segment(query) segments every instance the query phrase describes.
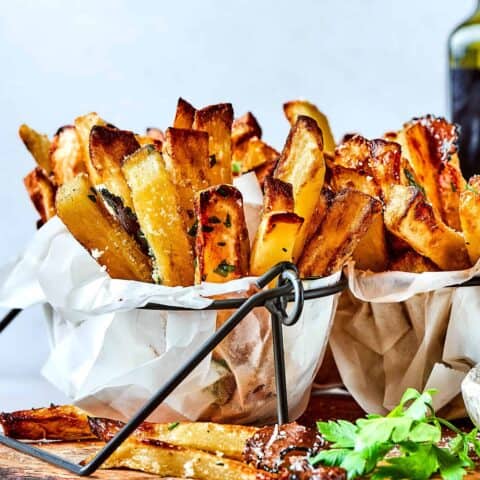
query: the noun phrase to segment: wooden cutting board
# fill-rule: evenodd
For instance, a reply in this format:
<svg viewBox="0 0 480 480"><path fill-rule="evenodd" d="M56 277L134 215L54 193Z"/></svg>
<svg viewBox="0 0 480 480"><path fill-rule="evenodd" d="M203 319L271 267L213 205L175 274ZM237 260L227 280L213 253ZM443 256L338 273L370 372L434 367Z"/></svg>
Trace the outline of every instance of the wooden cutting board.
<svg viewBox="0 0 480 480"><path fill-rule="evenodd" d="M68 480L81 478L49 465L45 463L0 445L0 480ZM326 420L342 418L352 421L364 415L363 411L350 396L342 394L318 394L313 396L305 413L298 422L307 425L314 425L317 420ZM104 444L97 442L61 442L41 445L44 449L78 463L97 451ZM159 477L154 475L124 470L98 470L91 478L109 480L146 480ZM480 470L479 473L473 473L466 477L469 480L480 479Z"/></svg>

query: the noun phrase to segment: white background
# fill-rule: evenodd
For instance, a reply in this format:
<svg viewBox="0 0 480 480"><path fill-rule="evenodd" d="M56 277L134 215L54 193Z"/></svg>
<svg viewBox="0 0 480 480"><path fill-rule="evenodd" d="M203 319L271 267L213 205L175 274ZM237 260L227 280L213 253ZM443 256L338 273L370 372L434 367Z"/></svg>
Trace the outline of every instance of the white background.
<svg viewBox="0 0 480 480"><path fill-rule="evenodd" d="M474 8L475 0L353 0L189 1L13 1L0 0L0 203L1 207L0 264L18 253L33 234L36 216L22 185L22 178L34 165L18 137L17 128L23 122L52 135L59 126L70 123L76 116L93 110L118 127L140 131L147 126L167 127L171 123L177 98L180 94L197 106L231 100L238 115L251 109L261 122L266 140L281 148L288 130L281 108L283 101L306 96L328 114L336 137L353 130L372 137L398 127L412 116L426 113L445 114L447 110L447 72L446 45L448 33ZM39 380L38 372L48 350L41 309L33 309L25 313L0 336L0 410L36 406L65 399Z"/></svg>

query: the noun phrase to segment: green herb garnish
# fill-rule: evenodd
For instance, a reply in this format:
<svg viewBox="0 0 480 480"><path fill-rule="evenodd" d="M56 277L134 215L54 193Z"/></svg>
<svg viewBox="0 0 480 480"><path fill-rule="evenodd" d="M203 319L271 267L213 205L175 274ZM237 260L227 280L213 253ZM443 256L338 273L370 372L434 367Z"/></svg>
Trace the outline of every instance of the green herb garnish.
<svg viewBox="0 0 480 480"><path fill-rule="evenodd" d="M231 221L231 217L229 213L227 213L225 222L224 223L225 227L230 228L232 225Z"/></svg>
<svg viewBox="0 0 480 480"><path fill-rule="evenodd" d="M330 449L323 450L309 461L313 464L321 463L331 466L339 466L345 469L350 480L367 474L372 480L389 479L402 479L425 480L438 473L445 480L461 480L466 473L466 469L475 467L470 455L471 450L480 455L480 441L477 437L477 428L465 434L449 422L436 416L432 406L432 396L437 391L429 390L422 393L410 388L404 394L399 404L386 416L372 414L353 423L343 420L317 423L318 430L331 445ZM437 445L442 437L442 425L457 434L445 447ZM398 449L399 455L388 457L393 448Z"/></svg>
<svg viewBox="0 0 480 480"><path fill-rule="evenodd" d="M468 183L466 183L465 188L465 189L474 193L478 195L480 195L480 192L475 188Z"/></svg>
<svg viewBox="0 0 480 480"><path fill-rule="evenodd" d="M455 183L454 182L450 182L452 192L457 192L457 187Z"/></svg>
<svg viewBox="0 0 480 480"><path fill-rule="evenodd" d="M222 196L223 197L228 197L230 195L230 191L225 187L223 186L219 186L217 189L218 194Z"/></svg>
<svg viewBox="0 0 480 480"><path fill-rule="evenodd" d="M242 170L242 163L237 161L233 161L232 164L232 173L236 174L240 174Z"/></svg>
<svg viewBox="0 0 480 480"><path fill-rule="evenodd" d="M221 219L216 216L212 216L207 219L208 224L209 223L217 224L221 223Z"/></svg>
<svg viewBox="0 0 480 480"><path fill-rule="evenodd" d="M235 266L227 263L226 260L222 260L220 263L214 270L215 273L223 277L227 277L229 273L231 273L235 271Z"/></svg>
<svg viewBox="0 0 480 480"><path fill-rule="evenodd" d="M411 171L406 168L404 168L404 173L409 183L409 185L414 187L421 191L423 195L425 195L425 191L423 187L417 183L417 182L414 177L414 176Z"/></svg>
<svg viewBox="0 0 480 480"><path fill-rule="evenodd" d="M215 154L213 154L209 156L209 163L210 167L211 167L215 166L217 162Z"/></svg>
<svg viewBox="0 0 480 480"><path fill-rule="evenodd" d="M180 423L178 422L173 422L168 425L168 430L170 431L174 429L179 426Z"/></svg>
<svg viewBox="0 0 480 480"><path fill-rule="evenodd" d="M87 195L90 200L94 203L96 203L97 199L96 201L96 195L92 194L89 194Z"/></svg>
<svg viewBox="0 0 480 480"><path fill-rule="evenodd" d="M203 233L204 232L209 233L213 231L214 229L214 227L207 225L202 225L201 229Z"/></svg>

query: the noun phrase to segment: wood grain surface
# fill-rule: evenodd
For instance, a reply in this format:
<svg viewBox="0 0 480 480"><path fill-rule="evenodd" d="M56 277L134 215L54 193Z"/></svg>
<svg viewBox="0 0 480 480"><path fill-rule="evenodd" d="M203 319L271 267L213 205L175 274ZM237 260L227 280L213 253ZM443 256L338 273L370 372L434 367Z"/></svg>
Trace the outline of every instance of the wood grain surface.
<svg viewBox="0 0 480 480"><path fill-rule="evenodd" d="M28 456L24 455L6 447L0 445L0 480L68 480L81 478ZM298 422L308 425L313 425L317 419L325 420L342 418L350 420L354 420L365 414L362 410L350 396L342 394L314 394L305 413ZM44 449L78 463L93 454L101 447L103 443L93 442L62 442L39 445ZM146 480L159 477L154 475L124 470L98 470L91 478L107 480ZM465 478L469 480L480 479L480 473L472 473Z"/></svg>

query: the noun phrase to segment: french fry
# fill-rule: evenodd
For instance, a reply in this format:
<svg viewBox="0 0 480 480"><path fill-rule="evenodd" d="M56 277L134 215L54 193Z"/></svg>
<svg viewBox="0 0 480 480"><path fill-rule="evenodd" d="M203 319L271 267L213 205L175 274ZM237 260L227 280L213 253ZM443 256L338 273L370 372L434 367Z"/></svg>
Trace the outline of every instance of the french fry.
<svg viewBox="0 0 480 480"><path fill-rule="evenodd" d="M295 241L301 227L304 222L303 218L292 212L272 212L263 216L257 231L252 248L250 271L251 275L261 275L278 263L284 261L292 262Z"/></svg>
<svg viewBox="0 0 480 480"><path fill-rule="evenodd" d="M263 214L253 243L250 264L250 273L254 275L260 275L276 264L282 261L292 261L293 251L297 234L304 220L294 213L294 205L292 185L272 177L267 177L264 187L264 197Z"/></svg>
<svg viewBox="0 0 480 480"><path fill-rule="evenodd" d="M287 139L286 144L274 172L274 177L293 185L295 212L298 216L303 218L304 222L299 231L293 253L293 260L297 261L303 249L306 240L307 226L310 221L315 210L317 200L324 182L325 172L325 164L323 154L323 148L322 133L314 119L304 116L299 116L295 124L292 128Z"/></svg>
<svg viewBox="0 0 480 480"><path fill-rule="evenodd" d="M50 149L50 163L55 181L56 185L60 186L65 183L72 180L75 176L86 171L83 153L75 126L69 125L60 128L53 138Z"/></svg>
<svg viewBox="0 0 480 480"><path fill-rule="evenodd" d="M480 257L480 176L474 176L469 179L468 186L461 192L459 206L459 210L462 230L464 234L467 248L470 259L472 263L476 263Z"/></svg>
<svg viewBox="0 0 480 480"><path fill-rule="evenodd" d="M93 112L88 114L78 117L74 121L78 136L86 169L91 181L94 186L100 184L102 180L100 176L97 172L91 160L89 148L90 134L92 128L96 125L106 126L105 121L100 118L97 113Z"/></svg>
<svg viewBox="0 0 480 480"><path fill-rule="evenodd" d="M254 427L237 425L229 425L207 422L183 422L168 424L144 422L135 430L133 435L138 439L157 440L181 447L203 450L212 453L222 452L225 457L242 460L246 441L255 434L258 429ZM102 418L89 418L91 432L101 440L107 442L125 425L121 422Z"/></svg>
<svg viewBox="0 0 480 480"><path fill-rule="evenodd" d="M373 217L371 225L365 234L360 240L353 253L353 258L356 268L364 271L369 270L373 272L379 272L387 270L389 260L383 215L382 213Z"/></svg>
<svg viewBox="0 0 480 480"><path fill-rule="evenodd" d="M56 206L57 214L76 239L93 255L99 264L104 266L112 278L152 282L152 275L150 259L142 252L134 240L130 237L110 214L105 207L101 198L93 187L86 174L79 174L75 179L61 186L56 194Z"/></svg>
<svg viewBox="0 0 480 480"><path fill-rule="evenodd" d="M465 183L461 174L458 162L456 142L458 136L455 125L449 123L443 118L438 118L428 115L421 118L415 119L405 124L403 130L398 133L398 141L402 146L402 151L408 160L414 172L419 184L424 191L427 198L444 223L453 228L459 228L459 220L457 212L459 191L457 187L457 183L461 185ZM453 181L454 188L449 181ZM448 169L444 169L448 163Z"/></svg>
<svg viewBox="0 0 480 480"><path fill-rule="evenodd" d="M187 101L180 97L178 100L177 105L173 127L175 128L188 129L192 129L193 125L196 109Z"/></svg>
<svg viewBox="0 0 480 480"><path fill-rule="evenodd" d="M400 145L394 142L390 142L380 139L370 141L371 156L369 159L369 164L370 170L377 184L381 189L383 198L383 192L388 191L391 186L397 184L401 184L402 180L401 173L402 162L401 157L401 149Z"/></svg>
<svg viewBox="0 0 480 480"><path fill-rule="evenodd" d="M35 160L38 166L44 170L48 176L51 172L52 168L51 169L49 150L50 152L50 141L47 135L39 133L25 124L22 124L19 129L19 135L25 145Z"/></svg>
<svg viewBox="0 0 480 480"><path fill-rule="evenodd" d="M414 250L431 260L443 270L460 270L470 267L470 262L463 236L446 225L442 221L431 205L427 203L422 193L416 187L407 187L400 185L394 185L388 193L384 216L386 227L394 234L409 243Z"/></svg>
<svg viewBox="0 0 480 480"><path fill-rule="evenodd" d="M440 270L431 260L423 256L411 249L403 252L394 259L388 266L388 270L395 271L402 271L416 273L431 272L435 272Z"/></svg>
<svg viewBox="0 0 480 480"><path fill-rule="evenodd" d="M461 192L464 190L466 183L458 167L454 165L454 162L450 161L440 165L438 177L438 187L440 192L441 206L442 209L441 214L446 224L458 231L462 230L461 226L459 210Z"/></svg>
<svg viewBox="0 0 480 480"><path fill-rule="evenodd" d="M86 413L74 406L68 405L63 406L52 406L48 408L43 408L18 411L10 413L0 413L0 423L3 428L4 435L11 438L34 441L43 440L51 440L74 441L79 440L94 439L95 437L91 430Z"/></svg>
<svg viewBox="0 0 480 480"><path fill-rule="evenodd" d="M168 286L183 286L192 284L194 275L193 262L193 255L184 222L180 212L180 204L176 189L170 178L161 154L153 146L149 145L138 150L130 156L124 159L122 169L130 189L134 207L140 226L150 248L153 259L154 269L153 277L155 282Z"/></svg>
<svg viewBox="0 0 480 480"><path fill-rule="evenodd" d="M333 165L330 170L331 177L330 182L333 188L337 192L347 188L357 190L376 198L382 198L382 191L375 178L371 175L367 174L363 171L352 168L345 167L342 165Z"/></svg>
<svg viewBox="0 0 480 480"><path fill-rule="evenodd" d="M40 216L41 224L45 223L56 214L55 205L55 188L46 174L44 170L40 167L37 167L24 178L24 184L26 189L35 208Z"/></svg>
<svg viewBox="0 0 480 480"><path fill-rule="evenodd" d="M324 152L333 156L335 151L335 141L327 118L316 106L309 102L304 100L296 100L285 103L283 107L284 108L284 112L291 126L294 126L299 116L306 116L314 119L318 125L323 135L324 148Z"/></svg>
<svg viewBox="0 0 480 480"><path fill-rule="evenodd" d="M375 215L380 215L381 209L381 202L361 192L354 190L344 189L336 195L326 215L317 232L306 246L299 262L299 271L303 278L317 276L326 276L340 270L349 259L361 239L369 229Z"/></svg>
<svg viewBox="0 0 480 480"><path fill-rule="evenodd" d="M169 477L194 478L198 480L252 480L276 478L273 474L258 470L242 462L198 450L171 445L162 441L145 439L141 440L131 439L123 443L102 466L101 469L120 468L125 468L147 472L163 477Z"/></svg>
<svg viewBox="0 0 480 480"><path fill-rule="evenodd" d="M152 139L163 143L165 139L165 135L163 131L161 129L154 127L148 127L146 130L146 136Z"/></svg>
<svg viewBox="0 0 480 480"><path fill-rule="evenodd" d="M231 137L232 141L232 147L234 148L243 143L247 140L253 137L260 139L262 135L262 131L260 126L256 118L251 112L247 112L247 113L238 118L233 121Z"/></svg>
<svg viewBox="0 0 480 480"><path fill-rule="evenodd" d="M166 167L177 190L184 220L188 232L195 222L194 203L194 198L195 194L209 186L210 169L208 143L208 133L199 131L173 128L167 128L165 142L163 146L163 156ZM191 239L193 243L194 238L192 235Z"/></svg>
<svg viewBox="0 0 480 480"><path fill-rule="evenodd" d="M195 117L193 125L193 129L207 132L209 136L209 155L211 168L210 171L209 182L211 185L232 183L232 170L231 133L233 118L233 109L231 104L219 104L209 106L195 112Z"/></svg>
<svg viewBox="0 0 480 480"><path fill-rule="evenodd" d="M335 196L335 194L331 188L324 186L322 189L318 198L314 212L306 229L305 236L306 234L306 243L308 243L318 229L326 214Z"/></svg>
<svg viewBox="0 0 480 480"><path fill-rule="evenodd" d="M248 275L250 251L248 233L245 220L241 193L231 185L218 185L205 190L199 193L195 202L195 210L197 221L196 244L196 263L195 280L197 284L203 281L221 283Z"/></svg>
<svg viewBox="0 0 480 480"><path fill-rule="evenodd" d="M130 155L141 147L132 132L100 125L94 125L90 132L89 145L89 153L91 164L95 170L101 184L110 193L120 198L124 206L133 209L133 204L129 188L122 172L121 167L124 158Z"/></svg>
<svg viewBox="0 0 480 480"><path fill-rule="evenodd" d="M369 164L371 160L371 148L370 141L360 135L354 135L339 145L335 149L333 161L335 165L339 165L345 168L352 169L367 175L371 173Z"/></svg>
<svg viewBox="0 0 480 480"><path fill-rule="evenodd" d="M276 150L261 140L257 137L252 137L244 142L238 147L234 148L233 153L233 159L232 168L235 173L245 173L272 161L276 161L280 155Z"/></svg>

